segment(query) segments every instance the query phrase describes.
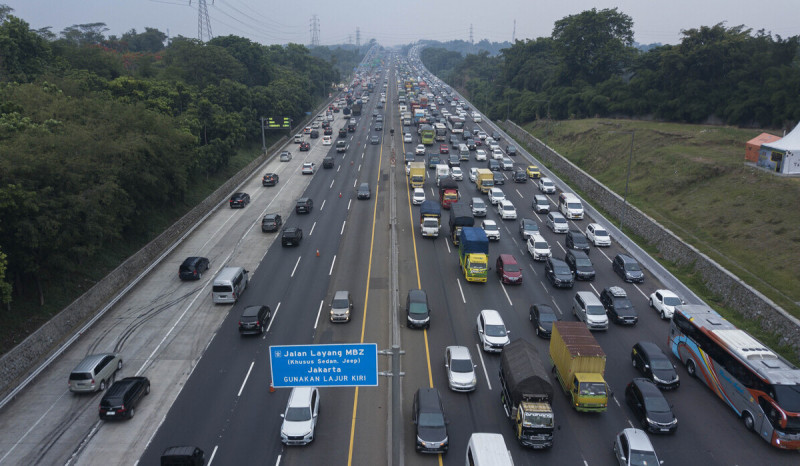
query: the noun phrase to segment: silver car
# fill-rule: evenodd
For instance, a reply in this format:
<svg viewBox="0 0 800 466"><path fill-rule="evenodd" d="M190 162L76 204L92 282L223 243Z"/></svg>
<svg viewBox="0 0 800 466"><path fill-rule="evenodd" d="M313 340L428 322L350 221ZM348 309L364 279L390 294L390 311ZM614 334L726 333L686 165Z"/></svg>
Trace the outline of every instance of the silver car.
<svg viewBox="0 0 800 466"><path fill-rule="evenodd" d="M475 390L477 385L477 379L475 371L476 366L473 362L468 348L464 346L447 346L445 353L445 367L447 371L448 379L448 383L451 390L461 392L467 392Z"/></svg>
<svg viewBox="0 0 800 466"><path fill-rule="evenodd" d="M81 393L103 391L114 381L117 371L122 369L123 363L119 354L113 353L104 353L86 356L76 367L70 374L68 384L70 391L74 393Z"/></svg>

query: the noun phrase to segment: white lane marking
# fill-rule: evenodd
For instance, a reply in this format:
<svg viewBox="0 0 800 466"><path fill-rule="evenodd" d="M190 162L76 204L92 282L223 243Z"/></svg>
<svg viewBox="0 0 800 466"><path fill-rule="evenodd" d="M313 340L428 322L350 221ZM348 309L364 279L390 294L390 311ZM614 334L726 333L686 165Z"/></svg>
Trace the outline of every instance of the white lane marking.
<svg viewBox="0 0 800 466"><path fill-rule="evenodd" d="M315 329L317 328L318 322L320 316L324 301L321 301L319 307L318 313L315 321L314 328Z"/></svg>
<svg viewBox="0 0 800 466"><path fill-rule="evenodd" d="M297 267L299 264L300 260L302 256L299 256L297 260L295 265L290 276L291 277L293 277L296 271Z"/></svg>
<svg viewBox="0 0 800 466"><path fill-rule="evenodd" d="M479 358L481 362L481 366L484 372L484 373L489 390L492 390L491 384L489 379L488 374L482 355L482 351L480 346L477 342L476 344L476 348L477 346Z"/></svg>
<svg viewBox="0 0 800 466"><path fill-rule="evenodd" d="M311 229L309 233L309 236L313 235L313 232L316 225L316 222L314 222Z"/></svg>
<svg viewBox="0 0 800 466"><path fill-rule="evenodd" d="M555 307L558 312L560 316L563 316L563 313L560 308L554 300L552 303L554 307Z"/></svg>
<svg viewBox="0 0 800 466"><path fill-rule="evenodd" d="M634 284L634 286L640 293L645 299L649 300L649 296L643 292L640 288L638 284Z"/></svg>
<svg viewBox="0 0 800 466"><path fill-rule="evenodd" d="M358 169L357 171L360 172L361 170L361 164L359 164Z"/></svg>
<svg viewBox="0 0 800 466"><path fill-rule="evenodd" d="M599 297L600 293L597 290L592 283L589 283L590 286L597 296Z"/></svg>
<svg viewBox="0 0 800 466"><path fill-rule="evenodd" d="M242 392L246 384L250 374L254 365L254 361L252 361L243 382L237 395L237 397L241 397Z"/></svg>
<svg viewBox="0 0 800 466"><path fill-rule="evenodd" d="M351 206L352 200L351 198L348 202L347 210L349 210Z"/></svg>
<svg viewBox="0 0 800 466"><path fill-rule="evenodd" d="M501 288L507 299L509 303L509 305L513 307L513 304L506 290L506 286L502 283L502 279L501 282Z"/></svg>
<svg viewBox="0 0 800 466"><path fill-rule="evenodd" d="M25 439L31 432L49 413L53 408L57 406L59 401L65 395L71 391L65 390L62 394L42 415L25 433L9 450L1 459L0 457L0 463L2 463L7 456L12 453L17 446L23 443Z"/></svg>
<svg viewBox="0 0 800 466"><path fill-rule="evenodd" d="M556 242L560 248L561 248L562 252L566 253L566 249L564 247L560 242Z"/></svg>
<svg viewBox="0 0 800 466"><path fill-rule="evenodd" d="M355 188L358 182L357 178L355 181L354 179L354 182L353 187ZM360 170L360 165L359 168Z"/></svg>
<svg viewBox="0 0 800 466"><path fill-rule="evenodd" d="M274 321L276 317L281 304L280 302L279 302L274 312L270 318L270 322L265 333L265 334L262 339L266 339L266 333L268 333L270 329L272 324Z"/></svg>
<svg viewBox="0 0 800 466"><path fill-rule="evenodd" d="M330 185L329 188L330 190L333 187L335 180L336 179L332 180ZM337 170L338 172L338 169Z"/></svg>
<svg viewBox="0 0 800 466"><path fill-rule="evenodd" d="M342 226L340 231L340 235L343 235L343 232L345 228L346 222L347 221L343 221ZM349 207L348 208L349 210Z"/></svg>
<svg viewBox="0 0 800 466"><path fill-rule="evenodd" d="M333 260L332 260L329 272L329 276L333 275L332 274L332 271L334 267L336 259L336 255L334 255Z"/></svg>
<svg viewBox="0 0 800 466"><path fill-rule="evenodd" d="M517 189L515 187L515 190L520 197L520 198L524 199L524 197L522 193Z"/></svg>
<svg viewBox="0 0 800 466"><path fill-rule="evenodd" d="M612 262L612 259L607 255L606 254L602 249L595 247L595 251L596 250L602 254L609 262Z"/></svg>
<svg viewBox="0 0 800 466"><path fill-rule="evenodd" d="M218 447L216 444L211 455L207 464L209 466L212 464L214 458L217 451Z"/></svg>
<svg viewBox="0 0 800 466"><path fill-rule="evenodd" d="M323 209L324 211L325 202L326 204L326 199L324 199L320 207L320 213Z"/></svg>
<svg viewBox="0 0 800 466"><path fill-rule="evenodd" d="M276 466L278 466L280 464L281 458L282 455L278 455L275 465Z"/></svg>
<svg viewBox="0 0 800 466"><path fill-rule="evenodd" d="M465 305L466 303L466 302L462 287L460 283L460 278L457 278L457 282L460 293L462 298L462 301Z"/></svg>

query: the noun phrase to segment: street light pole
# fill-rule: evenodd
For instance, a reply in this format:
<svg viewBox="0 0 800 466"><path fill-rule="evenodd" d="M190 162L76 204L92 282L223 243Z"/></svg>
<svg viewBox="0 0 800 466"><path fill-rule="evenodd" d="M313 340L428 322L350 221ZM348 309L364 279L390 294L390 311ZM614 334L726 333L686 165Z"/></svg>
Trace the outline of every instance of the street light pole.
<svg viewBox="0 0 800 466"><path fill-rule="evenodd" d="M631 142L629 160L627 171L625 188L623 202L623 210L621 215L620 224L620 230L622 230L627 210L627 199L629 183L632 161L635 130L628 132L619 132L622 133L631 133Z"/></svg>
<svg viewBox="0 0 800 466"><path fill-rule="evenodd" d="M531 101L536 102L546 102L547 104L547 123L545 136L544 141L545 146L547 146L547 142L546 142L549 135L550 123L550 100L548 99L536 99Z"/></svg>

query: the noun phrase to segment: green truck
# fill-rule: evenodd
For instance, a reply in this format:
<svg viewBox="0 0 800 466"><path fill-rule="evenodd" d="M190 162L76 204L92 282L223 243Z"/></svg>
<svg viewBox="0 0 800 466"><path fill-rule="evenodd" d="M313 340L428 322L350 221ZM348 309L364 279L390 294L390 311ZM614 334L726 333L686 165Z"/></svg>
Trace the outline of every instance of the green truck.
<svg viewBox="0 0 800 466"><path fill-rule="evenodd" d="M564 322L560 321L554 323L549 348L550 356L554 366L553 370L564 391L570 398L571 404L577 411L592 412L603 412L607 410L609 389L604 379L606 356L602 349L583 322Z"/></svg>

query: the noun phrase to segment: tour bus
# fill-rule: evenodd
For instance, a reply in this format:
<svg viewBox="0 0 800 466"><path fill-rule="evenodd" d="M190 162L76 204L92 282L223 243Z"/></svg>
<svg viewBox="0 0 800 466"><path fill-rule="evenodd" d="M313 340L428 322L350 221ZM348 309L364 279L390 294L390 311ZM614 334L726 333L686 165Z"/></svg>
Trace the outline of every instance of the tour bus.
<svg viewBox="0 0 800 466"><path fill-rule="evenodd" d="M700 379L729 406L737 413L748 430L752 430L775 447L794 450L800 449L800 370L747 333L737 328L712 309L704 305L681 305L676 308L670 325L669 344L673 353L685 366L689 374Z"/></svg>
<svg viewBox="0 0 800 466"><path fill-rule="evenodd" d="M447 129L445 125L441 123L435 123L434 126L435 133L435 137L436 141L445 141L446 139L447 133Z"/></svg>
<svg viewBox="0 0 800 466"><path fill-rule="evenodd" d="M423 145L432 145L434 142L435 132L432 126L425 124L420 127L420 133L421 141Z"/></svg>

